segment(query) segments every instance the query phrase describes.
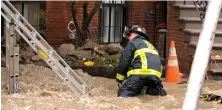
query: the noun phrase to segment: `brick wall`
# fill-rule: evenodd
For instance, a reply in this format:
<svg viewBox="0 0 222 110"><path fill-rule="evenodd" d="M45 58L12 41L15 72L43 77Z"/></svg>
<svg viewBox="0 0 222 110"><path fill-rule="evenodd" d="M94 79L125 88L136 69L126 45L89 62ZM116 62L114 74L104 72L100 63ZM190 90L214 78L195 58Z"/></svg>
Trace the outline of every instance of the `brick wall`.
<svg viewBox="0 0 222 110"><path fill-rule="evenodd" d="M70 2L66 1L60 2L62 1L47 1L47 36L46 40L50 43L63 43L68 41L68 34L67 25L71 19L71 9ZM184 35L181 30L177 28L177 22L175 18L174 17L174 9L170 6L168 4L167 9L167 27L168 31L167 36L167 44L166 53L168 57L169 45L170 41L173 40L175 41L176 45L178 59L181 72L186 73L188 73L190 68L191 62L190 57L188 54L187 44L183 43L184 37L183 39ZM154 1L130 1L128 6L129 14L128 19L129 17L129 25L136 24L145 27L150 38L153 44L155 40L155 45L157 45L158 40L157 31L155 38L153 33L154 29L154 16L152 15L150 20L145 22L144 17L144 15L147 8L149 12L154 12ZM160 1L158 1L157 3L156 1L157 13L157 24L160 23L165 22L165 13L164 2ZM82 16L82 6L83 2L79 2L77 6L77 9L78 21L81 22ZM98 24L99 21L98 12L97 13L94 17L91 23L91 28L95 28ZM88 6L89 7L88 12L92 9L94 3L95 2L91 1Z"/></svg>
<svg viewBox="0 0 222 110"><path fill-rule="evenodd" d="M47 1L47 7L46 11L47 15L47 36L46 40L50 43L61 43L68 42L68 33L67 26L69 22L71 19L71 9L70 2L66 1L60 2L62 1ZM150 38L152 43L153 43L154 39L154 17L155 16L151 15L151 19L148 21L144 21L144 16L146 9L153 12L154 14L154 2L152 1L130 1L128 6L129 12L129 24L137 24L142 26L145 27ZM164 22L164 9L165 11L163 2L156 2L157 4L157 22ZM98 25L99 20L98 11L95 16L94 16L90 25L90 27L96 30ZM83 2L79 2L77 5L77 12L79 24L82 20L82 6ZM90 1L88 5L88 13L90 12L95 2L91 1ZM157 33L156 34L155 41L157 44L158 38Z"/></svg>
<svg viewBox="0 0 222 110"><path fill-rule="evenodd" d="M46 40L50 43L63 43L68 42L68 31L67 26L71 19L72 19L71 10L71 5L70 1L47 1L46 10L46 15L47 19L46 24L46 29L47 35ZM82 21L82 6L83 2L78 2L77 6L76 4L77 10L77 18L79 23L83 22ZM98 25L98 13L96 13L96 14L92 20L91 22L91 26L92 28ZM88 13L90 12L94 4L94 2L92 1L88 3Z"/></svg>
<svg viewBox="0 0 222 110"><path fill-rule="evenodd" d="M129 2L129 25L136 25L134 24L140 25L145 28L149 37L151 42L154 43L155 40L155 46L156 46L158 41L157 30L155 36L154 38L154 11L155 11L154 7L154 3L156 2L156 16L157 24L165 22L165 13L164 2L162 1L157 1L159 2L154 1L131 1L133 2ZM149 13L153 13L149 15L151 16L151 19L147 21L144 18L145 13L148 8L148 10Z"/></svg>
<svg viewBox="0 0 222 110"><path fill-rule="evenodd" d="M190 68L192 61L191 63L191 58L188 53L188 48L187 44L186 44L183 42L184 38L184 34L177 26L177 21L175 17L174 16L174 8L172 6L168 5L167 8L167 32L168 30L167 37L167 48L165 49L167 49L166 53L167 51L167 56L168 56L170 41L173 40L175 41L175 43L177 54L179 65L180 69L182 73L189 73Z"/></svg>
<svg viewBox="0 0 222 110"><path fill-rule="evenodd" d="M67 25L71 17L70 8L69 9L70 5L69 7L68 1L63 2L57 1L47 1L46 8L47 6L46 13L46 18L47 16L46 23L46 29L47 35L46 39L49 43L53 43L66 42L67 40Z"/></svg>

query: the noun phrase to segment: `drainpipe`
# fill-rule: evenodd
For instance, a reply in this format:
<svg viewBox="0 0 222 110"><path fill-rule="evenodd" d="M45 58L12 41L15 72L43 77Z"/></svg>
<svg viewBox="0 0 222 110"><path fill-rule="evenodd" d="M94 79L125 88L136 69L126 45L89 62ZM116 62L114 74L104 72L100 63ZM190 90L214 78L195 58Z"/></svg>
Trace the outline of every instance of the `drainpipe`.
<svg viewBox="0 0 222 110"><path fill-rule="evenodd" d="M158 44L157 48L159 53L162 65L164 68L163 67L163 72L162 77L165 77L165 68L166 64L165 55L165 46L166 48L165 43L167 30L163 28L164 29L158 29L158 35L159 37Z"/></svg>
<svg viewBox="0 0 222 110"><path fill-rule="evenodd" d="M212 47L215 35L215 31L217 26L218 18L219 20L219 15L221 11L222 0L209 0L209 4L207 8L206 15L203 24L201 32L199 36L199 39L197 47L195 53L194 58L191 69L187 88L184 101L182 106L182 110L197 110L200 94L201 88L202 88L205 76L205 75L209 61L210 54Z"/></svg>
<svg viewBox="0 0 222 110"><path fill-rule="evenodd" d="M158 29L158 34L159 38L158 43L157 49L158 47L159 55L164 58L165 58L164 51L165 44L164 46L165 42L165 39L167 31L167 30L163 28L164 29Z"/></svg>

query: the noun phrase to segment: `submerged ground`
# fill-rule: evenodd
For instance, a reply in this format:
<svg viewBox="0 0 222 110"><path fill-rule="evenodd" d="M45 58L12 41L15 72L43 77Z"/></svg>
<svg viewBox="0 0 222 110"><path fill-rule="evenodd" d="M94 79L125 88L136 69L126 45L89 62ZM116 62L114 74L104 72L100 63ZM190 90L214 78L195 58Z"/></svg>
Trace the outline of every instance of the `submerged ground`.
<svg viewBox="0 0 222 110"><path fill-rule="evenodd" d="M13 95L8 95L5 86L6 68L4 67L1 68L1 78L2 98L1 96L2 104L2 110L87 110L137 110L180 110L185 92L186 84L174 84L164 83L165 88L168 93L168 95L164 97L156 97L148 96L129 98L122 98L116 97L117 85L115 79L110 79L98 77L94 77L90 76L86 73L82 72L81 70L77 70L78 74L86 81L90 89L86 96L80 96L72 92L50 69L42 66L36 66L33 64L28 64L24 65L20 65L20 93ZM202 93L213 93L218 95L222 95L222 81L214 81L210 80L206 81L202 90ZM217 102L209 102L199 101L199 110L222 110L222 105Z"/></svg>

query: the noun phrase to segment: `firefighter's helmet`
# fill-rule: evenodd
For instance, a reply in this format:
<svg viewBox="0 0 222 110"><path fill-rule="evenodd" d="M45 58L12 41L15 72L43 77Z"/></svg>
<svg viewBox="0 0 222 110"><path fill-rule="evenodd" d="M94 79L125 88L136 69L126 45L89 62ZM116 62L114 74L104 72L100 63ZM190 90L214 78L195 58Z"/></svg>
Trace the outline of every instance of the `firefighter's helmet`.
<svg viewBox="0 0 222 110"><path fill-rule="evenodd" d="M124 37L128 37L130 34L130 33L134 32L142 36L147 38L148 39L149 39L147 33L146 35L146 30L142 27L138 25L132 25L134 26L129 27L131 28L125 27L123 35Z"/></svg>

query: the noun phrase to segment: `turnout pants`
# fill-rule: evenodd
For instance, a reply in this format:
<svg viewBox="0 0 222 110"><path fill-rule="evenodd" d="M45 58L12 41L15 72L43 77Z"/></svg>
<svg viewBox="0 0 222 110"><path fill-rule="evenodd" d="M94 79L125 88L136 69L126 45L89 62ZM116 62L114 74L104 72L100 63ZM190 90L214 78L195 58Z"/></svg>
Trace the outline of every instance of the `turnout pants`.
<svg viewBox="0 0 222 110"><path fill-rule="evenodd" d="M167 94L163 87L163 86L160 79L157 77L153 75L146 76L142 75L131 75L125 83L119 88L117 96L122 97L132 97L138 95L140 95L142 90L145 86L147 87L145 91L143 91L145 94L150 95L161 96L165 96Z"/></svg>

